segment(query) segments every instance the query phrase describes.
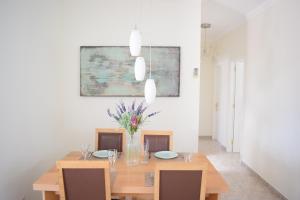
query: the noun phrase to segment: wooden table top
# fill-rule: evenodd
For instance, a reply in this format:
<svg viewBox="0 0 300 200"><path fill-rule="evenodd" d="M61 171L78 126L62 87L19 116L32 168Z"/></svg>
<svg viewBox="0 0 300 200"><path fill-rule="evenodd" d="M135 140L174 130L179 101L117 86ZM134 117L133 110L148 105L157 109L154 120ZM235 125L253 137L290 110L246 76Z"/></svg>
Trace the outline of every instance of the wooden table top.
<svg viewBox="0 0 300 200"><path fill-rule="evenodd" d="M179 156L179 158L170 160L165 160L157 159L153 155L147 164L140 164L136 166L127 166L123 155L116 161L115 171L115 175L111 177L112 190L112 194L118 195L123 194L153 194L153 186L146 186L145 181L145 174L149 172L154 172L155 164L159 162L168 162L176 164L176 162L184 162L183 158ZM207 158L203 154L199 153L193 154L191 163L198 163L200 164L207 163L208 166L206 192L207 194L211 194L227 192L229 189L227 184L224 179ZM35 181L33 185L33 189L39 191L48 191L59 192L58 177L58 171L55 166L46 172ZM79 160L81 156L80 152L71 152L62 159L65 160Z"/></svg>

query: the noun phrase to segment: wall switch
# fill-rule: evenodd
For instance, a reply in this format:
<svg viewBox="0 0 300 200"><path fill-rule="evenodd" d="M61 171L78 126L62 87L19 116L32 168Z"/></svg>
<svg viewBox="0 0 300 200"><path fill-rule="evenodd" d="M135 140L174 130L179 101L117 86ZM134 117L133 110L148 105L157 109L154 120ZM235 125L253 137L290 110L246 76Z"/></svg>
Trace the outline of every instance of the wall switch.
<svg viewBox="0 0 300 200"><path fill-rule="evenodd" d="M199 68L197 67L196 66L193 70L193 74L196 78L197 77L199 72Z"/></svg>

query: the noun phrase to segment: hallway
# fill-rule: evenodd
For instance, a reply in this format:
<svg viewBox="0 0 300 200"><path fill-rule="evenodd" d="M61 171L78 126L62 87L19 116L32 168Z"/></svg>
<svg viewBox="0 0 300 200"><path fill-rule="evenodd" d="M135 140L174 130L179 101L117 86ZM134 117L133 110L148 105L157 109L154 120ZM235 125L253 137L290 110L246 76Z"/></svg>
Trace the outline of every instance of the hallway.
<svg viewBox="0 0 300 200"><path fill-rule="evenodd" d="M204 153L226 180L229 185L230 189L228 193L221 195L221 200L282 200L286 199L279 194L275 191L257 175L244 165L240 161L240 155L237 153L228 153L215 141L210 139L204 138L200 138L199 143L199 152Z"/></svg>

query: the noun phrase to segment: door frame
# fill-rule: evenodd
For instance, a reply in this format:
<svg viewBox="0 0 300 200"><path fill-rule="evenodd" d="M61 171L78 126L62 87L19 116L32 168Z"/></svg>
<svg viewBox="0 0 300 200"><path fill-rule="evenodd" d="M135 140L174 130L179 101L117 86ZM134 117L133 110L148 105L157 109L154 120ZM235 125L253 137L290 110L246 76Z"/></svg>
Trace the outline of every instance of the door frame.
<svg viewBox="0 0 300 200"><path fill-rule="evenodd" d="M213 139L217 140L226 150L228 152L240 152L240 143L242 134L242 130L244 107L243 97L244 89L244 77L245 63L243 60L233 61L226 60L217 63L214 68L214 95L213 99L214 103L213 114ZM225 100L221 99L223 101L221 106L226 108L221 108L223 113L218 113L220 107L219 96L221 93L218 87L221 76L225 77L226 81L228 81L228 85L226 84L223 89L229 93L224 95ZM226 123L220 128L225 129L218 132L218 121L222 116L221 123ZM219 73L226 73L224 74L217 74ZM222 136L218 135L222 133Z"/></svg>

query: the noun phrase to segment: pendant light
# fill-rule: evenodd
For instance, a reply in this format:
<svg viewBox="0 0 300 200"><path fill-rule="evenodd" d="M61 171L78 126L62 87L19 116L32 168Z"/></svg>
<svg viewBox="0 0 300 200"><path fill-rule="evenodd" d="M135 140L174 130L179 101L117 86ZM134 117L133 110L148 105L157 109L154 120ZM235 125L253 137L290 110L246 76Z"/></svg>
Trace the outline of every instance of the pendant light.
<svg viewBox="0 0 300 200"><path fill-rule="evenodd" d="M136 24L134 28L131 32L129 41L129 45L131 56L135 56L135 57L140 55L142 43L142 39L139 29L138 31Z"/></svg>
<svg viewBox="0 0 300 200"><path fill-rule="evenodd" d="M145 94L145 99L147 104L149 104L153 103L156 97L156 87L154 79L153 80L151 76L152 64L152 48L150 44L150 70L149 77L146 81L144 90Z"/></svg>
<svg viewBox="0 0 300 200"><path fill-rule="evenodd" d="M130 54L133 56L136 56L135 65L134 64L135 77L136 81L143 81L145 76L145 70L146 66L145 65L145 61L143 57L139 56L141 52L142 44L142 39L139 29L138 31L136 24L135 27L133 31L131 33L129 41ZM142 0L140 0L140 13L139 20L141 20L142 2ZM137 20L138 22L138 19Z"/></svg>
<svg viewBox="0 0 300 200"><path fill-rule="evenodd" d="M140 32L137 27L138 20L141 18L142 6L142 0L140 0L140 12L137 8L136 20L134 28L131 32L129 40L129 44L130 52L131 56L132 56L136 57L140 55L142 44L142 37Z"/></svg>
<svg viewBox="0 0 300 200"><path fill-rule="evenodd" d="M138 81L143 81L145 76L145 61L143 57L137 57L135 63L135 79Z"/></svg>
<svg viewBox="0 0 300 200"><path fill-rule="evenodd" d="M146 81L144 90L146 103L149 104L153 103L156 97L156 85L154 79L152 79L152 45L150 40L150 45L149 49L150 53L150 57L149 64L150 68L149 77ZM149 9L151 14L151 8L152 8L151 4L151 0L150 0L150 4ZM152 25L152 23L149 24ZM152 30L151 28L150 30Z"/></svg>

